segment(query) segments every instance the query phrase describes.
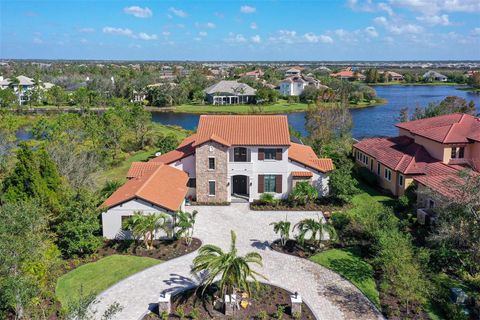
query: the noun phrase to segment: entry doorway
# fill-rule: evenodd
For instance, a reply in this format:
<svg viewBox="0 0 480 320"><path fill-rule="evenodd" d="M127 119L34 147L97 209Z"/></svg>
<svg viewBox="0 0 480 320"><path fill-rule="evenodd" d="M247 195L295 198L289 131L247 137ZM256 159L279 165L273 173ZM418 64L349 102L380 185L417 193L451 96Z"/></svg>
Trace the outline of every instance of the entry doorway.
<svg viewBox="0 0 480 320"><path fill-rule="evenodd" d="M248 177L244 175L236 175L232 177L232 194L237 195L241 195L248 196L249 194L248 181Z"/></svg>

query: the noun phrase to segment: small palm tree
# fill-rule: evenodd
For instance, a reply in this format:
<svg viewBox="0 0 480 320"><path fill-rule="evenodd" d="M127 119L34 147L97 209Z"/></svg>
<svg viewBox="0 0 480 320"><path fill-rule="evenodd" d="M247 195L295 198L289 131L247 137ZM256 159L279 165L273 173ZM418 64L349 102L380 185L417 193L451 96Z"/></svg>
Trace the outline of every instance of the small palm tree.
<svg viewBox="0 0 480 320"><path fill-rule="evenodd" d="M251 286L248 280L252 279L256 287L259 288L259 283L256 277L261 277L267 279L263 275L251 269L250 265L255 264L263 267L261 255L255 252L248 253L244 256L237 256L236 239L236 234L232 229L231 234L231 243L229 252L225 252L220 248L214 245L204 245L199 250L199 255L193 261L193 265L191 271L193 275L206 270L207 276L203 278L202 283L204 290L215 282L215 278L219 277L219 289L223 296L227 294L232 294L236 289L243 290L251 294Z"/></svg>
<svg viewBox="0 0 480 320"><path fill-rule="evenodd" d="M274 231L276 233L280 235L280 239L282 247L285 247L286 243L289 239L291 223L287 220L287 216L284 221L280 221L271 223L270 225L273 225Z"/></svg>
<svg viewBox="0 0 480 320"><path fill-rule="evenodd" d="M138 240L143 237L143 240L146 248L149 250L153 249L153 244L155 233L159 230L163 230L169 236L171 231L168 225L169 216L164 213L154 213L146 215L139 211L136 211L133 216L126 221L124 228L131 231L135 239Z"/></svg>
<svg viewBox="0 0 480 320"><path fill-rule="evenodd" d="M196 221L196 216L199 212L195 209L192 213L180 211L176 213L176 222L174 227L175 237L183 237L187 245L189 247L193 239L194 226Z"/></svg>
<svg viewBox="0 0 480 320"><path fill-rule="evenodd" d="M295 225L293 229L298 229L299 233L297 237L298 242L302 245L304 245L307 234L311 234L309 239L318 249L321 243L324 239L324 234L328 233L330 240L336 238L336 232L334 228L331 224L324 223L319 216L317 220L311 218L302 220Z"/></svg>

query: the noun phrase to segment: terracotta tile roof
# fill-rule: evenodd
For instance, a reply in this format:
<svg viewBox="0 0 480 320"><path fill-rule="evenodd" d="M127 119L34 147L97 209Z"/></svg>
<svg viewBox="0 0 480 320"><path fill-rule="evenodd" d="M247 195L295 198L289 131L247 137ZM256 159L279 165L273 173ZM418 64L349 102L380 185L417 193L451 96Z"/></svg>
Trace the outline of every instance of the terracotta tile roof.
<svg viewBox="0 0 480 320"><path fill-rule="evenodd" d="M150 162L157 162L161 163L170 164L186 157L194 153L195 149L193 146L197 136L198 135L194 134L184 139L176 149L152 159Z"/></svg>
<svg viewBox="0 0 480 320"><path fill-rule="evenodd" d="M337 73L331 73L330 76L335 77L347 77L351 78L355 77L360 78L365 77L364 75L358 72L356 73L353 71L345 70Z"/></svg>
<svg viewBox="0 0 480 320"><path fill-rule="evenodd" d="M425 173L426 167L427 164L439 161L430 156L423 146L415 143L414 140L406 136L397 136L399 137L385 138L373 138L365 139L355 144L354 147L372 157L386 166L396 171L406 174L421 174Z"/></svg>
<svg viewBox="0 0 480 320"><path fill-rule="evenodd" d="M202 115L200 118L197 133L197 138L193 146L197 146L211 140L214 140L220 143L230 145L269 145L286 146L290 145L290 138L287 117L282 115L267 116L263 115L242 115L238 116L228 115Z"/></svg>
<svg viewBox="0 0 480 320"><path fill-rule="evenodd" d="M110 208L135 198L139 198L163 208L174 211L179 209L184 199L187 192L187 185L188 177L186 173L182 171L164 164L160 164L154 171L149 174L140 176L129 180L112 194L102 205L103 207Z"/></svg>
<svg viewBox="0 0 480 320"><path fill-rule="evenodd" d="M163 165L159 162L133 162L127 174L127 178L135 178L150 174L161 165Z"/></svg>
<svg viewBox="0 0 480 320"><path fill-rule="evenodd" d="M312 177L313 175L313 173L309 171L292 171L292 176L295 177Z"/></svg>
<svg viewBox="0 0 480 320"><path fill-rule="evenodd" d="M302 164L309 167L324 173L330 171L334 169L333 163L331 159L319 159L311 147L304 145L295 143L291 143L291 145L288 150L289 159Z"/></svg>
<svg viewBox="0 0 480 320"><path fill-rule="evenodd" d="M396 124L397 127L410 131L412 134L424 137L438 142L447 144L456 143L467 143L469 139L477 141L480 141L480 119L476 118L472 115L455 113L455 114L444 115L430 118L417 120Z"/></svg>

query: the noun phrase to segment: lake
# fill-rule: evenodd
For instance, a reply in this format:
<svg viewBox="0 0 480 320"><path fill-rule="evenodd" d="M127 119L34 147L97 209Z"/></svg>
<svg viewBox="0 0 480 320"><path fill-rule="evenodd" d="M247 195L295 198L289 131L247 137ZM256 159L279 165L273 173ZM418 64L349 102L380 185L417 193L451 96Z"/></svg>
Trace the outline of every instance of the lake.
<svg viewBox="0 0 480 320"><path fill-rule="evenodd" d="M353 135L356 139L374 136L394 136L399 132L394 125L397 121L401 109L406 106L412 114L416 106L425 107L432 102L438 102L442 100L446 97L455 95L463 98L468 101L473 100L480 114L480 94L461 90L457 90L455 86L409 86L394 85L390 86L374 86L378 96L387 100L385 105L355 109L351 109L353 121ZM153 114L153 121L165 124L174 125L178 125L187 129L194 129L198 124L199 114L187 114L167 112L158 112ZM287 114L290 124L297 130L305 135L305 112Z"/></svg>

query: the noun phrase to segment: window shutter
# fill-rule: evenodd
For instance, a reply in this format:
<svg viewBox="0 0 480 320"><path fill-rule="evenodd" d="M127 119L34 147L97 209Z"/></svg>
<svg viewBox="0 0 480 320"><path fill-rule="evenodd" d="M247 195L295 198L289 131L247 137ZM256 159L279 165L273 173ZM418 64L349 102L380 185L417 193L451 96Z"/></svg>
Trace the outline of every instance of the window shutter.
<svg viewBox="0 0 480 320"><path fill-rule="evenodd" d="M282 193L282 175L276 175L275 180L275 187L276 193Z"/></svg>
<svg viewBox="0 0 480 320"><path fill-rule="evenodd" d="M258 193L263 193L264 191L264 175L258 175Z"/></svg>
<svg viewBox="0 0 480 320"><path fill-rule="evenodd" d="M265 158L264 150L263 148L259 148L258 151L258 160L264 160Z"/></svg>
<svg viewBox="0 0 480 320"><path fill-rule="evenodd" d="M282 160L282 150L283 149L280 148L276 149L276 160Z"/></svg>

